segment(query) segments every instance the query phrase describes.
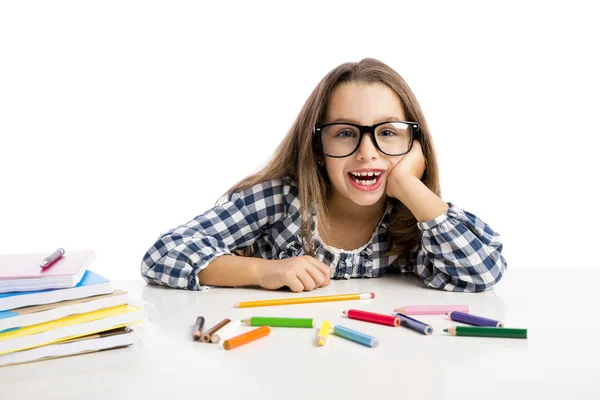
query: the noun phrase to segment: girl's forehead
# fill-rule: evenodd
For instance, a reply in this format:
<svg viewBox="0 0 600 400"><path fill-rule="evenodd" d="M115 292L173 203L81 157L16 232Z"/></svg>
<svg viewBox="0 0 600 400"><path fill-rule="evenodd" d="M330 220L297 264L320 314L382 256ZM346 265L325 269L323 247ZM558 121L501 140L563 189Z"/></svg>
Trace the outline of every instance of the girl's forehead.
<svg viewBox="0 0 600 400"><path fill-rule="evenodd" d="M337 86L330 94L326 108L325 118L327 123L340 120L367 125L374 124L381 121L382 119L386 120L390 117L403 120L405 116L402 103L399 97L391 88L381 83L344 83Z"/></svg>

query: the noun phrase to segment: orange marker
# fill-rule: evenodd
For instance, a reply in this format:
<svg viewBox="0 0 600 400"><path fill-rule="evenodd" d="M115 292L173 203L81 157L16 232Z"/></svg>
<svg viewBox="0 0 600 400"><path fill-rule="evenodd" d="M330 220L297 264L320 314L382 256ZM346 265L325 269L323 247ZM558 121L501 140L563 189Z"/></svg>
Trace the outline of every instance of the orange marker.
<svg viewBox="0 0 600 400"><path fill-rule="evenodd" d="M270 334L271 330L270 326L263 326L253 330L237 336L231 338L223 342L223 346L225 350L230 350L243 345L261 338L266 336Z"/></svg>

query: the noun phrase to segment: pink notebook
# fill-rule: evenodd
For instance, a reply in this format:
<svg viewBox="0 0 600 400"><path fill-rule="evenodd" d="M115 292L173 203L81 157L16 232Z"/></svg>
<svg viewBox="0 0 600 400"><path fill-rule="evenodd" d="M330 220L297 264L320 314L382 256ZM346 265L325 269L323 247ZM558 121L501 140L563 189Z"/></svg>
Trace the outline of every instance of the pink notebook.
<svg viewBox="0 0 600 400"><path fill-rule="evenodd" d="M47 268L41 269L39 266L42 260L51 253L23 254L0 254L0 293L16 291L24 291L65 288L72 287L78 284L89 265L95 261L96 253L92 251L65 251L63 257Z"/></svg>

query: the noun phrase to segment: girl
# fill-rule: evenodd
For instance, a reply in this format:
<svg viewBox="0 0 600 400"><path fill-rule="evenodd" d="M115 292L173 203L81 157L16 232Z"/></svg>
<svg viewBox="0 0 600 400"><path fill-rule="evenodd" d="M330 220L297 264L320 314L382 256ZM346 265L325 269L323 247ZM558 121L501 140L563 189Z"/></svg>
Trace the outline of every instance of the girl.
<svg viewBox="0 0 600 400"><path fill-rule="evenodd" d="M390 67L375 59L364 59L357 63L345 63L332 70L314 89L290 130L266 167L233 186L227 193L225 201L188 222L160 236L144 256L141 268L142 277L149 283L199 291L205 285L230 286L258 285L267 289L287 287L294 292L309 291L329 284L330 279L379 277L392 270L416 273L428 287L452 291L481 292L491 287L500 280L506 268L500 236L477 217L441 199L437 163L431 137L419 104L405 81Z"/></svg>

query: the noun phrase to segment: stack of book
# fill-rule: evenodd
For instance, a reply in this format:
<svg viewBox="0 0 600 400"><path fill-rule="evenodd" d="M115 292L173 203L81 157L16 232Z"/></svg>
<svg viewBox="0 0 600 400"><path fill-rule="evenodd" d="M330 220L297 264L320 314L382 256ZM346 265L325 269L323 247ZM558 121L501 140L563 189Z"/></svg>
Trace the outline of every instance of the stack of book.
<svg viewBox="0 0 600 400"><path fill-rule="evenodd" d="M36 361L128 346L134 344L134 325L143 321L143 310L130 305L128 293L114 288L111 281L87 268L96 260L96 253L89 251L73 251L65 253L49 267L40 269L40 263L47 254L20 254L0 255L0 366Z"/></svg>

